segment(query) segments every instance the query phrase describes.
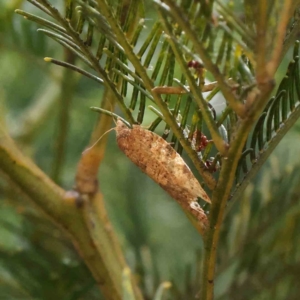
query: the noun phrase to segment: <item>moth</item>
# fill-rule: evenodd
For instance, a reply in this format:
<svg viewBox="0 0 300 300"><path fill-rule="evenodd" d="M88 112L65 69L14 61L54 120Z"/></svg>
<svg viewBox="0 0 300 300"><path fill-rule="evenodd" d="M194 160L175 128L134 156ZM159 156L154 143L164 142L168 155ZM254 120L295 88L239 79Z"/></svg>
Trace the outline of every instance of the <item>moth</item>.
<svg viewBox="0 0 300 300"><path fill-rule="evenodd" d="M210 204L212 202L180 155L174 150L168 142L156 134L138 125L134 125L130 129L118 118L116 126L116 135L117 143L122 152L145 173L157 183L174 199L181 205L183 209L192 213L201 223L206 228L208 224L207 216L197 202L198 196Z"/></svg>

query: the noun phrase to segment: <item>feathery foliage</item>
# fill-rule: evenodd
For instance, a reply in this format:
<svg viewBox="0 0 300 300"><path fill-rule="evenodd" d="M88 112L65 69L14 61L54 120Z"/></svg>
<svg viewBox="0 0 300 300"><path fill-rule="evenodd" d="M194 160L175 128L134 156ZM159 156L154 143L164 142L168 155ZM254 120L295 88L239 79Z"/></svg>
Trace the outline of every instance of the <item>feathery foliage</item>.
<svg viewBox="0 0 300 300"><path fill-rule="evenodd" d="M268 202L263 194L250 203L251 180L282 139L299 117L299 43L296 39L299 29L300 1L276 1L272 5L264 1L245 1L241 3L220 1L149 1L125 0L108 1L82 0L65 0L63 9L56 1L40 0L27 0L38 9L31 13L17 8L17 13L40 26L34 38L27 34L27 43L37 37L45 42L45 35L64 47L63 59L47 57L43 60L65 68L57 80L62 82L58 142L56 156L52 168L52 178L59 184L64 158L72 99L79 73L104 90L99 110L102 114L91 136L89 151L83 153L75 176L75 188L66 193L67 205L73 201L78 207L70 212L81 221L72 227L71 217L61 218L67 206L53 212L50 204L44 210L70 234L94 277L87 276L88 270L75 259L78 273L87 280L76 290L76 277L70 278L70 284L59 279L63 296L68 285L70 298L87 297L99 297L94 287L94 278L108 299L165 299L170 282L162 282L159 269L152 259L150 241L145 237L149 234L136 208L128 209L130 215L140 224L139 231L145 243L137 243L132 235L137 228L128 229L127 236L134 246L135 270L140 276L141 294L127 266L115 237L106 228L111 228L104 208L96 181L96 174L102 160L107 137L94 144L109 127L114 108L130 124L150 124L149 130L159 132L174 148L199 174L203 185L212 198L212 205L200 203L207 214L210 226L205 233L201 231L204 247L186 274L186 285L178 285L178 279L173 274L174 283L169 295L170 299L192 299L197 294L204 299L213 299L216 286L216 299L232 299L236 289L244 290L247 281L251 282L251 297L296 297L295 274L289 274L289 280L282 280L279 274L286 271L283 263L272 276L266 276L272 261L265 261L262 253L274 243L276 250L272 259L278 259L277 249L296 265L298 260L290 256L273 237L276 228L285 222L285 215L277 223L273 219L277 207L288 214L297 209L293 199L298 195L296 169L285 174L287 178L295 178L295 185L291 184L284 205L280 205L280 197L272 190L273 200ZM2 265L13 273L20 291L24 289L22 281L31 297L42 297L43 290L32 285L41 273L26 273L32 252L14 253L13 259L3 251ZM9 164L8 154L7 161L0 169L30 197L39 203L36 190L25 183ZM249 255L242 253L251 240L262 230L259 218L264 215L266 227L258 239L270 239L261 245L264 250L250 246ZM284 75L278 74L279 82L275 85L275 75L280 64L294 44L294 52ZM43 266L43 256L54 262L51 251L41 252L36 255L41 271L50 269L50 265ZM71 273L71 266L58 259L56 268ZM89 258L98 257L94 261L103 263L103 273L98 273L99 269ZM15 152L4 143L3 153L12 153L11 161ZM229 280L215 283L214 277L221 278L228 274ZM47 111L52 104L37 107L36 111ZM297 226L288 232L296 241ZM195 228L199 229L196 219L187 213ZM283 176L278 179L285 186L290 182ZM85 238L90 239L93 250L86 247ZM22 261L24 270L18 274L12 270L17 270ZM31 230L23 233L32 243ZM46 52L39 48L38 52L51 56L55 51ZM257 289L256 280L267 284ZM229 232L220 233L222 223ZM245 200L238 202L247 187ZM280 287L273 288L274 282L280 282ZM33 222L38 225L42 220L35 218ZM60 190L53 187L57 194L63 194ZM135 207L142 207L136 200ZM42 285L48 286L51 279ZM14 230L13 225L4 224ZM29 51L37 51L33 46ZM251 260L253 253L256 261ZM236 231L241 227L242 233Z"/></svg>

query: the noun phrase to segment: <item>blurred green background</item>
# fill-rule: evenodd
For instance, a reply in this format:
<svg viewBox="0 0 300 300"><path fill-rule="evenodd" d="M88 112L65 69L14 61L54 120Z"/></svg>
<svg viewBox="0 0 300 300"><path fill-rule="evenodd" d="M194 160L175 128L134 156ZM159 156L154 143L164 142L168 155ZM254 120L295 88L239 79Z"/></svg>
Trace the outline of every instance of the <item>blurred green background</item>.
<svg viewBox="0 0 300 300"><path fill-rule="evenodd" d="M62 78L64 69L43 62L45 55L60 59L64 56L62 47L35 30L38 26L14 14L14 9L22 7L31 12L39 13L26 2L5 0L0 3L0 125L16 140L20 149L34 160L42 170L51 176L55 173L54 167L57 163L56 150L60 132L59 112L65 104L70 114L66 146L66 156L60 162L61 172L59 183L66 189L72 188L77 163L88 142L98 115L89 110L89 106L99 106L103 90L101 86L76 74L72 75L73 92L63 99ZM286 136L255 179L248 187L243 196L227 213L219 249L216 292L216 299L299 299L300 254L299 249L300 197L300 123L298 122ZM172 281L173 285L164 299L193 299L199 289L202 243L201 239L184 214L171 198L127 159L116 146L114 131L109 136L105 158L99 173L100 188L103 193L109 215L116 229L129 264L138 274L141 286L150 300L161 281ZM0 172L0 299L100 299L100 294L90 274L66 237L44 217L4 174ZM143 123L148 125L153 118L149 113Z"/></svg>

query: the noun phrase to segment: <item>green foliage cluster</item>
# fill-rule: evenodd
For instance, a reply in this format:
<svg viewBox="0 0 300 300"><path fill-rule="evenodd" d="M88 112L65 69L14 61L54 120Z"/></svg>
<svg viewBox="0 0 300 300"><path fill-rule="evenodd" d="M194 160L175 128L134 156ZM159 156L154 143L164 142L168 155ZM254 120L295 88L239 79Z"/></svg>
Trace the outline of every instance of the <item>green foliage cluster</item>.
<svg viewBox="0 0 300 300"><path fill-rule="evenodd" d="M96 1L75 1L81 8L70 7L66 12L67 18L76 13L75 29L82 33L84 43L101 63L103 70L88 62L93 72L87 71L79 58L86 62L89 53L83 53L62 34L61 29L37 19L39 26L13 14L14 9L24 6L24 11L43 16L40 11L22 1L5 1L0 4L1 16L0 77L1 116L0 123L18 143L19 147L33 159L42 170L67 190L72 187L77 162L88 141L98 116L88 110L90 106L98 106L104 90L99 73L110 78L115 99L118 104L117 113L122 114L132 123L152 124L152 128L169 140L187 161L195 162L195 153L178 143L179 136L173 129L177 121L182 129L192 133L195 127L208 133L210 128L208 120L215 120L212 111L209 107L201 111L196 108L210 101L217 108L220 103L218 99L220 87L214 88L204 100L200 93L163 96L163 103L167 103L174 119L168 120L164 113L165 105L157 105L142 79L128 67L128 59L115 38L116 32L106 27L106 23L96 9ZM298 152L299 126L292 127L299 114L300 91L298 44L296 43L293 53L287 52L284 66L279 71L280 82L249 136L240 159L221 237L218 255L215 299L297 299L300 292L297 282L299 275L299 184L300 178ZM153 183L127 160L116 147L114 133L109 136L106 155L100 169L99 179L109 215L116 229L129 265L137 274L138 280L146 299L193 299L198 292L204 253L201 240L177 206ZM100 299L101 295L92 276L68 240L30 201L4 173L0 173L0 299ZM161 23L146 19L139 23L133 16L143 16L150 9L150 16L156 17L149 2L144 9L137 1L128 1L132 6L122 25L148 74L157 86L178 86L192 90L197 88L196 81L186 66L187 61L196 59L194 44L174 20L174 16L160 18L167 20L163 31ZM228 18L220 27L213 28L203 15L193 15L193 1L188 1L181 8L192 20L207 51L219 66L223 75L250 89L255 82L251 61L247 56L255 45L249 30L251 25L236 24L232 14L224 3L218 0L218 12ZM217 132L224 138L230 139L231 129L238 120L237 116L228 108L217 114ZM57 64L66 63L77 66L77 70L87 78L71 70L48 65L42 61L43 56L64 57ZM214 146L204 151L198 170L202 168L204 161L212 156L218 158L218 149ZM289 129L289 132L256 178L249 182ZM160 298L160 283L170 281L172 285ZM123 7L112 1L113 12L122 17ZM64 46L64 51L44 35L49 36ZM290 31L297 25L297 15L295 14ZM49 25L47 29L36 31L41 25ZM159 13L164 16L164 7L161 3ZM240 89L236 92L240 97L246 90ZM57 1L52 1L54 6L62 4ZM170 46L173 42L178 53Z"/></svg>

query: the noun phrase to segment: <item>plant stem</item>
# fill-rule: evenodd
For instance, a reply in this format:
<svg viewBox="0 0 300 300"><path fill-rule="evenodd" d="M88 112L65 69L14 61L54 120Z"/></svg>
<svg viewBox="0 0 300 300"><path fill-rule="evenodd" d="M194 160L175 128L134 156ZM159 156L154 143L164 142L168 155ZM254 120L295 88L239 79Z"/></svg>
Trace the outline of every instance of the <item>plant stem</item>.
<svg viewBox="0 0 300 300"><path fill-rule="evenodd" d="M264 108L269 98L273 88L272 81L261 86L261 90L254 90L253 93L249 93L248 98L255 99L255 102L247 114L246 118L242 120L240 119L236 126L236 133L230 142L230 146L227 158L222 158L222 167L217 185L212 197L212 205L209 216L210 226L205 241L205 255L202 280L201 299L209 300L213 300L214 290L214 280L216 264L216 257L221 228L224 217L226 205L232 188L238 163L246 140L250 131ZM249 102L252 102L248 99Z"/></svg>
<svg viewBox="0 0 300 300"><path fill-rule="evenodd" d="M101 194L96 194L92 201L83 201L83 209L78 208L78 194L74 192L67 193L48 178L32 161L25 157L16 147L12 140L0 128L0 169L9 176L12 181L20 187L22 191L32 199L32 201L70 236L74 244L92 273L105 298L109 300L122 300L122 277L115 274L122 274L122 270L126 267L124 258L115 237L110 224L102 207L97 209L101 202ZM133 280L134 288L136 299L141 300L142 296ZM97 228L92 229L88 228L87 220L91 223L91 219L97 222ZM97 241L93 240L97 235ZM100 243L102 247L96 247ZM87 210L91 213L86 214ZM94 208L90 209L90 205Z"/></svg>
<svg viewBox="0 0 300 300"><path fill-rule="evenodd" d="M222 158L222 167L218 183L213 194L211 210L209 215L210 225L205 241L204 252L205 257L204 262L202 281L201 299L209 300L213 300L214 288L214 280L216 264L216 257L219 238L227 201L230 195L232 185L234 181L236 170L240 156L242 152L244 144L253 123L244 122L240 128L236 140L230 146L227 158Z"/></svg>
<svg viewBox="0 0 300 300"><path fill-rule="evenodd" d="M109 115L102 114L99 118L95 128L92 134L90 142L87 148L82 154L77 167L76 178L76 189L79 193L83 194L87 194L96 193L98 189L98 181L97 176L99 168L104 156L106 145L108 135L102 135L106 132L111 128L112 119ZM107 110L112 110L114 106L114 98L112 93L107 89L105 89L102 100L101 104L101 108ZM100 136L102 138L99 140Z"/></svg>
<svg viewBox="0 0 300 300"><path fill-rule="evenodd" d="M202 176L209 188L212 189L215 187L215 180L211 174L205 170L204 164L201 164L196 152L191 148L189 142L185 138L182 132L175 119L169 110L167 105L158 94L152 91L154 87L153 81L149 77L146 72L146 70L141 63L139 58L135 54L132 48L122 30L116 20L112 14L111 10L106 1L102 1L98 0L99 8L114 32L117 40L123 48L128 58L131 62L139 75L143 81L144 85L147 90L151 92L155 102L163 114L165 122L168 124L191 159L197 169Z"/></svg>

